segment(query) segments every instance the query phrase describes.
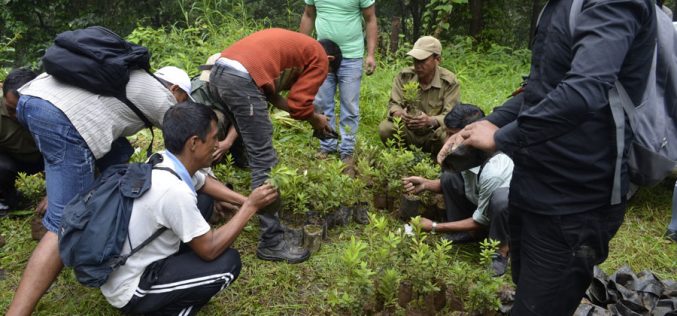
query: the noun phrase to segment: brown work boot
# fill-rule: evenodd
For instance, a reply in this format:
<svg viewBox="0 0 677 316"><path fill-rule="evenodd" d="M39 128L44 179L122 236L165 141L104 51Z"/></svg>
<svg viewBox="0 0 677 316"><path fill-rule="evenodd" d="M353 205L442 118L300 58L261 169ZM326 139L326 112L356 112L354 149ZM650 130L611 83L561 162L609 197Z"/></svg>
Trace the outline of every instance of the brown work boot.
<svg viewBox="0 0 677 316"><path fill-rule="evenodd" d="M329 156L332 153L328 152L321 150L320 150L315 154L315 158L319 160L326 160Z"/></svg>
<svg viewBox="0 0 677 316"><path fill-rule="evenodd" d="M355 163L352 155L348 155L343 157L342 156L341 161L347 166L343 169L343 173L351 177L352 178L354 178L356 173L355 168Z"/></svg>

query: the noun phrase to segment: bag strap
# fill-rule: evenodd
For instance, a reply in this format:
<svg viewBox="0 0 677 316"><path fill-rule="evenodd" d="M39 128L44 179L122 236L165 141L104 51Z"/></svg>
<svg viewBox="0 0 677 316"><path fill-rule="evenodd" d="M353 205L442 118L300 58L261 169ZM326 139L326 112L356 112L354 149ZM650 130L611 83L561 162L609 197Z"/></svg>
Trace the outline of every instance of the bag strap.
<svg viewBox="0 0 677 316"><path fill-rule="evenodd" d="M126 94L123 94L115 97L129 107L137 116L143 122L145 127L149 129L151 134L151 140L146 151L146 157L149 158L152 152L152 148L154 140L154 135L153 126L150 121L136 105L127 98ZM148 69L142 68L148 74L155 79L164 86L164 83Z"/></svg>
<svg viewBox="0 0 677 316"><path fill-rule="evenodd" d="M120 266L125 264L127 259L134 254L139 251L166 231L167 229L166 227L162 227L157 230L150 236L141 243L135 247L132 247L130 238L128 233L127 236L127 240L130 246L131 251L128 254L119 256L112 261L110 265L112 269L116 269ZM173 170L167 167L163 167L153 166L152 169L157 169L169 172L174 175L180 180L181 180L180 176Z"/></svg>

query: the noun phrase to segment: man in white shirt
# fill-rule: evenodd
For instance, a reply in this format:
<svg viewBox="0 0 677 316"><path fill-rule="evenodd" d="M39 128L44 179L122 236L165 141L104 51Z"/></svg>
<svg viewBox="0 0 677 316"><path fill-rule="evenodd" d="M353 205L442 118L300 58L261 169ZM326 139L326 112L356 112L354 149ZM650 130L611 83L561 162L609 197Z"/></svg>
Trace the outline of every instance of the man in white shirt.
<svg viewBox="0 0 677 316"><path fill-rule="evenodd" d="M127 259L126 263L113 271L101 290L110 304L128 314L175 315L193 315L217 293L232 283L239 275L241 264L239 253L230 247L250 219L261 209L277 198L277 191L268 184L259 187L247 198L229 189L199 169L210 167L217 144L217 117L209 107L187 101L173 107L165 113L163 132L166 150L162 155L164 161L156 166L171 168L177 175L160 169L153 170L151 189L135 201L129 225L129 237L132 245L139 245L159 229L165 226L165 231ZM231 220L213 231L197 207L197 190L219 200L243 205ZM126 243L121 253L130 253L130 245ZM189 248L180 247L182 243L188 244Z"/></svg>
<svg viewBox="0 0 677 316"><path fill-rule="evenodd" d="M428 231L446 233L445 237L454 242L461 243L480 239L489 230L489 237L500 242L499 251L492 256L492 268L495 276L503 275L507 267L508 257L508 225L507 221L508 191L514 165L511 159L502 152L487 158L481 165L459 172L444 172L439 179L432 180L416 176L403 178L406 193L415 194L424 191L430 191L443 194L445 202L446 216L446 221L438 223L426 218L420 218L423 230ZM444 121L449 136L461 130L464 126L480 119L485 116L477 106L466 104L460 104L455 107L445 116Z"/></svg>
<svg viewBox="0 0 677 316"><path fill-rule="evenodd" d="M47 73L43 73L19 89L20 96L16 106L16 118L30 132L44 159L48 204L43 224L48 231L36 247L28 262L12 302L7 312L8 315L29 315L41 297L60 273L63 265L59 257L57 231L60 225L64 206L77 194L93 183L96 169L102 170L111 165L127 162L132 152L131 146L125 137L130 136L144 128L144 122L133 110L115 97L99 95L78 87L63 83ZM164 113L177 102L179 88L172 90L141 69L130 71L129 80L126 86L126 96L140 111L152 125L161 127Z"/></svg>

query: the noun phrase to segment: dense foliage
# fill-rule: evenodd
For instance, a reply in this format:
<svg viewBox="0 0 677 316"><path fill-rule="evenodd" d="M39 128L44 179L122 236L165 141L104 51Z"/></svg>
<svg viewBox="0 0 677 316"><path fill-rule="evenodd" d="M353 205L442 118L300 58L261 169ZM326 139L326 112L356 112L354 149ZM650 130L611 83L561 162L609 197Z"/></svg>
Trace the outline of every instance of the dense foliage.
<svg viewBox="0 0 677 316"><path fill-rule="evenodd" d="M237 0L179 0L171 1L149 0L54 0L50 1L32 0L2 0L3 8L0 12L0 67L35 65L56 34L67 30L94 25L103 25L125 36L137 28L147 28L167 30L184 29L208 41L211 33L222 26L232 26L234 21L243 26L262 28L275 27L297 29L304 6L304 0ZM516 49L527 47L538 14L546 0L519 1L515 0L378 0L376 6L379 23L379 35L378 52L383 55L392 54L403 46L411 45L420 35L432 34L445 41L451 41L458 36L471 36L476 44L487 46L496 43ZM668 6L673 7L674 1L665 1ZM237 30L233 36L241 35ZM230 29L221 32L234 31Z"/></svg>
<svg viewBox="0 0 677 316"><path fill-rule="evenodd" d="M495 308L498 303L496 293L499 288L511 284L509 275L493 280L485 269L488 255L496 245L450 245L415 228L412 236L405 235L402 223L385 211L378 211L370 206L371 222L368 226L349 225L331 230L321 249L306 263L295 265L266 262L255 258L258 234L257 222L252 220L234 246L242 253L243 269L239 280L213 300L204 310L204 315L271 315L290 314L313 315L383 310L401 312L400 292L408 287L411 291L409 308L421 307L431 293L445 292L449 301L442 314L459 307L480 312ZM390 194L398 194L398 178L409 173L433 176L439 170L418 152L391 144L388 148L381 144L377 132L378 123L385 117L392 78L401 68L411 64L404 54L409 43L390 55L380 54L377 73L363 79L361 90L361 115L356 156L360 175L358 182L341 175L341 165L335 157L319 164L313 158L318 145L306 123L295 121L283 112L271 112L274 129L274 143L281 161L273 175L274 183L282 188L289 214L302 214L312 209L321 213L329 213L338 200L372 202L371 197L376 188L391 189ZM296 27L303 2L299 0L269 6L267 1L200 0L196 1L179 1L152 7L166 10L151 17L136 17L118 21L120 29L132 22L127 38L150 48L153 53L152 67L172 65L184 68L193 76L208 56L253 31L273 25ZM502 103L519 84L528 70L530 53L524 49L515 49L486 40L480 46L473 37L452 35L468 33L453 31L464 26L452 18L449 22L449 31L443 32L445 38L442 65L456 74L462 86L462 102L477 104L487 112ZM626 221L611 246L610 257L602 267L609 272L628 262L637 271L649 268L664 279L676 279L677 264L671 251L675 247L660 239L668 214L672 186L662 185L652 190L642 190L631 204ZM36 315L63 315L82 314L117 315L97 290L80 286L67 269L39 304ZM0 283L0 307L8 305L27 259L35 245L30 239L28 218L0 219L0 231L7 240L7 245L0 249L0 267L6 271ZM43 2L5 0L10 10L0 13L5 24L14 7L27 11L30 4L45 15L54 17L55 29L68 24L70 14L57 7L46 6ZM249 185L249 174L227 162L213 169L218 178L233 185L236 190L247 193ZM526 5L506 0L495 0L485 4L485 8L505 21L518 15L528 22ZM411 5L413 1L378 1L380 18L387 21L397 4ZM42 184L40 176L19 181L21 192L36 192ZM472 19L465 9L470 3L452 2L451 16L466 14L460 21ZM143 131L129 138L137 148L146 148L150 133ZM508 30L510 26L497 24L484 29L484 38L501 37L501 28ZM111 9L109 17L96 17L95 23L113 21L117 11ZM12 64L15 56L1 52L0 57ZM151 4L155 1L137 1L128 8ZM161 149L161 134L156 132L155 149ZM16 63L30 61L31 48L21 52L27 59ZM133 157L137 162L146 156L140 149ZM516 12L512 15L501 16L507 6ZM438 1L421 1L419 4L447 5ZM26 42L30 47L44 47L44 43ZM512 33L503 34L507 41L524 41L510 38ZM51 1L54 6L66 1ZM310 201L319 196L322 200Z"/></svg>

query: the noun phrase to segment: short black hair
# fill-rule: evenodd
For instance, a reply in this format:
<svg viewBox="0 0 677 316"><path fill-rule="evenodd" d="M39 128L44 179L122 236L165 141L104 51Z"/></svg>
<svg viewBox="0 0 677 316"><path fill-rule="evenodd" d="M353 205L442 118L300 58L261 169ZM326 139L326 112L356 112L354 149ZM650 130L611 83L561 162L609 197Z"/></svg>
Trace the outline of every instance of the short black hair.
<svg viewBox="0 0 677 316"><path fill-rule="evenodd" d="M162 129L164 140L165 148L174 154L178 154L182 151L186 141L193 136L197 136L201 140L206 141L206 137L210 130L212 121L217 121L217 117L214 111L208 106L190 101L185 101L171 107L164 115Z"/></svg>
<svg viewBox="0 0 677 316"><path fill-rule="evenodd" d="M328 39L322 39L318 41L322 46L328 56L333 56L334 60L329 63L330 72L337 73L342 61L342 53L339 46L334 42Z"/></svg>
<svg viewBox="0 0 677 316"><path fill-rule="evenodd" d="M30 81L37 77L37 73L27 68L15 68L8 74L3 84L2 91L4 96L11 92L17 96L18 96L17 90Z"/></svg>
<svg viewBox="0 0 677 316"><path fill-rule="evenodd" d="M461 103L453 107L451 111L445 115L444 119L444 123L447 128L452 129L461 129L468 125L485 117L484 113L478 106L470 104Z"/></svg>

